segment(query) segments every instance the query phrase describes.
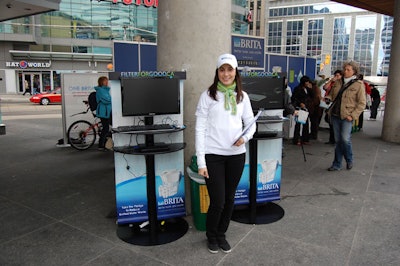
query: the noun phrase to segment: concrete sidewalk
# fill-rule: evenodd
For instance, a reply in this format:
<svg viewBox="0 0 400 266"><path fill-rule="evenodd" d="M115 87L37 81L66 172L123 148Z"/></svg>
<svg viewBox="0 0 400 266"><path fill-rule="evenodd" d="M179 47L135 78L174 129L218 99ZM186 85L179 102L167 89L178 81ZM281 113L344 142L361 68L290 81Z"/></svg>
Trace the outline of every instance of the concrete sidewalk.
<svg viewBox="0 0 400 266"><path fill-rule="evenodd" d="M185 218L190 226L189 231L181 238L169 244L148 247L132 245L122 241L117 237L115 219L105 218L115 205L114 161L112 152L99 152L95 149L81 152L68 148L61 148L54 146L62 133L60 118L47 118L40 121L30 120L7 120L7 135L0 136L0 145L3 156L0 162L0 265L316 265L400 265L400 145L380 141L382 117L376 121L364 121L364 131L353 134L354 169L335 172L326 171L333 159L334 146L324 144L328 139L328 131L320 131L319 139L304 147L307 161L303 161L302 148L285 141L281 190L281 201L274 202L285 210L285 216L277 222L263 225L251 225L232 222L227 235L233 249L230 254L219 253L214 255L207 251L204 232L198 231L194 228L191 215Z"/></svg>
<svg viewBox="0 0 400 266"><path fill-rule="evenodd" d="M20 94L0 94L0 104L3 103L17 103L30 102L29 99L32 96L29 94L24 95Z"/></svg>

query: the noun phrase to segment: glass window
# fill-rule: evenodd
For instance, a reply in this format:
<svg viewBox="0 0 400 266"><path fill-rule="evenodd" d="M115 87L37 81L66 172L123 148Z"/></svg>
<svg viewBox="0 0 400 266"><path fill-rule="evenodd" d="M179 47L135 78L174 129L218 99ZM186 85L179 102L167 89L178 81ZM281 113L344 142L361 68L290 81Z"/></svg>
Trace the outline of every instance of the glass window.
<svg viewBox="0 0 400 266"><path fill-rule="evenodd" d="M32 34L31 17L23 17L25 18L20 18L6 21L0 23L0 33L19 34Z"/></svg>
<svg viewBox="0 0 400 266"><path fill-rule="evenodd" d="M60 4L60 10L43 14L40 16L42 25L49 25L41 28L41 37L68 38L84 39L117 40L130 40L139 39L145 41L155 42L157 29L157 9L150 7L132 5L114 4L107 1L67 0L63 0Z"/></svg>
<svg viewBox="0 0 400 266"><path fill-rule="evenodd" d="M384 16L383 19L381 28L380 47L380 68L378 72L380 74L384 76L387 76L389 71L389 67L391 51L392 34L393 30L393 17L388 16Z"/></svg>
<svg viewBox="0 0 400 266"><path fill-rule="evenodd" d="M323 28L324 20L322 19L309 19L308 22L307 53L308 56L314 56L321 55L322 49L322 44Z"/></svg>
<svg viewBox="0 0 400 266"><path fill-rule="evenodd" d="M354 59L360 64L360 72L365 75L368 76L372 74L372 59L374 55L374 45L376 25L376 15L370 16L357 16L356 19L355 40Z"/></svg>
<svg viewBox="0 0 400 266"><path fill-rule="evenodd" d="M331 60L332 72L338 69L342 69L343 63L349 59L349 53L348 55L349 45L349 40L351 25L351 17L340 17L334 19L333 41L332 48L332 53Z"/></svg>
<svg viewBox="0 0 400 266"><path fill-rule="evenodd" d="M268 23L268 34L267 51L273 53L281 53L282 37L282 22L272 22Z"/></svg>
<svg viewBox="0 0 400 266"><path fill-rule="evenodd" d="M288 21L287 23L287 27L286 48L286 54L296 55L300 55L301 46L303 31L303 21L298 20L300 21Z"/></svg>

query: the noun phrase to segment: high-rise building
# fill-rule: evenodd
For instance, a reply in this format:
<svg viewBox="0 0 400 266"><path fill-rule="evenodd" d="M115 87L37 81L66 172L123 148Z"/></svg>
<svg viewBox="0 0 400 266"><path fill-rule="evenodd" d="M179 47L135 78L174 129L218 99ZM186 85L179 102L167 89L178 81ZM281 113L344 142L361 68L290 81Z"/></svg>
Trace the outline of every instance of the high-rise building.
<svg viewBox="0 0 400 266"><path fill-rule="evenodd" d="M25 81L31 83L38 79L42 85L40 91L56 88L60 86L60 73L67 71L109 71L112 60L113 40L157 43L157 0L139 1L109 0L61 0L59 10L27 17L0 22L0 74L9 78L0 80L0 89L14 90L18 93L23 93ZM364 75L387 75L389 65L393 18L329 1L313 0L232 0L232 33L265 37L266 52L270 53L283 54L295 56L310 56L316 58L320 68L328 72L340 67L344 60L351 59L360 61Z"/></svg>
<svg viewBox="0 0 400 266"><path fill-rule="evenodd" d="M378 75L387 75L390 55L391 34L393 27L393 18L330 1L312 0L307 1L301 0L267 0L265 5L268 10L265 22L267 25L265 34L266 38L266 51L270 53L286 54L304 56L311 56L317 58L319 70L327 74L342 67L343 62L347 60L354 60L360 63L361 71L365 76Z"/></svg>

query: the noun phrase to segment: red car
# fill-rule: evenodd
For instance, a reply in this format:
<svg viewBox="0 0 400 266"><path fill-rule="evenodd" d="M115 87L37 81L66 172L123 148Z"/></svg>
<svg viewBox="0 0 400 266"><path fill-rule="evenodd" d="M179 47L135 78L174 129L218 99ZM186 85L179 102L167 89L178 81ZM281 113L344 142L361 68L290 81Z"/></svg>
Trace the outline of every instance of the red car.
<svg viewBox="0 0 400 266"><path fill-rule="evenodd" d="M50 103L61 103L61 88L57 88L56 90L45 92L33 95L29 100L33 103L38 103L42 105L47 105Z"/></svg>

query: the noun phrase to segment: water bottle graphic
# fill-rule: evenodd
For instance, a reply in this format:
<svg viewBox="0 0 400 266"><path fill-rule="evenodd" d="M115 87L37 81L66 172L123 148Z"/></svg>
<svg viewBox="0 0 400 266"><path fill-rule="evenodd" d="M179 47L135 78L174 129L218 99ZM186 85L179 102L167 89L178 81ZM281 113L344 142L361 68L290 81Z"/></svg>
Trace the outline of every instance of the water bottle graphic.
<svg viewBox="0 0 400 266"><path fill-rule="evenodd" d="M174 170L167 170L162 172L161 177L162 183L159 187L158 192L159 190L159 196L165 198L167 198L177 194L181 177L182 173L178 170L176 169Z"/></svg>

